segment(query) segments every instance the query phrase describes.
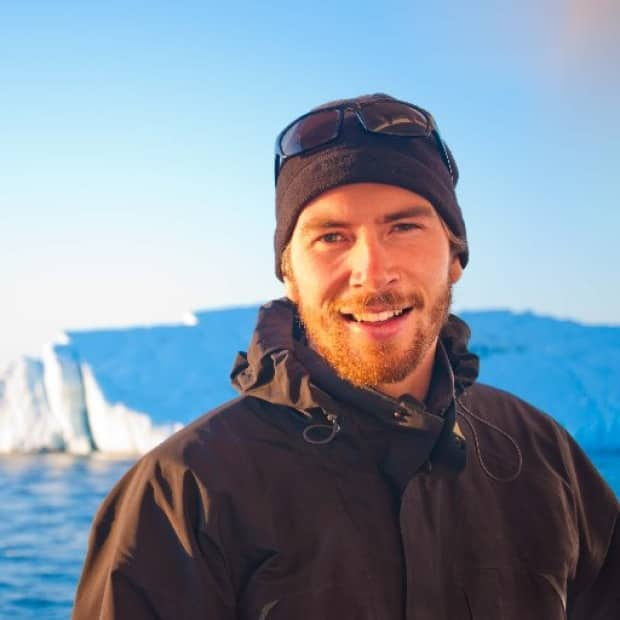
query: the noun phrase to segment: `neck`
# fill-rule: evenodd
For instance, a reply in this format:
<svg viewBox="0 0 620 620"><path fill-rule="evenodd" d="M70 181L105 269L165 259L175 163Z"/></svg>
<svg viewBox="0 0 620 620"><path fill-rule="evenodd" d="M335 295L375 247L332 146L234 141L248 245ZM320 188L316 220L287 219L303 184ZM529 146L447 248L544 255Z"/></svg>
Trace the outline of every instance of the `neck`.
<svg viewBox="0 0 620 620"><path fill-rule="evenodd" d="M437 346L437 337L426 352L418 365L409 375L399 382L379 384L376 389L396 399L403 394L409 394L421 402L424 402L428 393L432 376Z"/></svg>

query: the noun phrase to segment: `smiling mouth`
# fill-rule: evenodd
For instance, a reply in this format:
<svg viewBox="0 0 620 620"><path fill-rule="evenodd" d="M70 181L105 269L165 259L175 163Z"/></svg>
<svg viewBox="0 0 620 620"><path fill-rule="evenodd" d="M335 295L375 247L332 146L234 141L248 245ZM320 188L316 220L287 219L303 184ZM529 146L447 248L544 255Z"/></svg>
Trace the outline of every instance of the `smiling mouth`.
<svg viewBox="0 0 620 620"><path fill-rule="evenodd" d="M340 313L347 321L359 323L367 323L371 324L384 323L391 320L409 313L412 309L412 307L403 307L405 308L384 310L376 312L368 311L357 313L351 313L340 311Z"/></svg>

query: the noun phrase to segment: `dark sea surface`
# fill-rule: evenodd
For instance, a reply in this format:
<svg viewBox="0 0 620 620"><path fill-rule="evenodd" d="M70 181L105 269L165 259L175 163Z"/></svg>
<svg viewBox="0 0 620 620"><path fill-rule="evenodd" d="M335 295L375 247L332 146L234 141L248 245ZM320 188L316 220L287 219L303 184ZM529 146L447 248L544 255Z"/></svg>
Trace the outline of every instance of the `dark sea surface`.
<svg viewBox="0 0 620 620"><path fill-rule="evenodd" d="M0 619L20 620L24 619L57 620L69 618L76 586L83 562L91 521L98 506L113 485L132 464L134 460L116 460L99 456L83 457L56 454L48 455L0 457ZM620 496L620 453L589 454L594 462L616 493Z"/></svg>

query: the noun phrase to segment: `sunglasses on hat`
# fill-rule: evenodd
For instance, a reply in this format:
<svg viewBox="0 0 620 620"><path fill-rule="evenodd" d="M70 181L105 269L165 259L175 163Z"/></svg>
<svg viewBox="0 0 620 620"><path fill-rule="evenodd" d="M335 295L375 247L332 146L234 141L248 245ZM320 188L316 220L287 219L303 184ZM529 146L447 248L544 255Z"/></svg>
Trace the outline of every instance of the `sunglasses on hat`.
<svg viewBox="0 0 620 620"><path fill-rule="evenodd" d="M408 138L434 136L440 154L447 167L454 184L454 173L445 144L441 138L436 124L430 113L423 109L408 103L389 98L390 99L375 99L365 102L349 102L334 106L315 110L301 116L285 127L276 139L274 172L276 184L283 163L287 158L296 156L330 144L338 138L342 128L345 111L350 110L355 114L365 132Z"/></svg>

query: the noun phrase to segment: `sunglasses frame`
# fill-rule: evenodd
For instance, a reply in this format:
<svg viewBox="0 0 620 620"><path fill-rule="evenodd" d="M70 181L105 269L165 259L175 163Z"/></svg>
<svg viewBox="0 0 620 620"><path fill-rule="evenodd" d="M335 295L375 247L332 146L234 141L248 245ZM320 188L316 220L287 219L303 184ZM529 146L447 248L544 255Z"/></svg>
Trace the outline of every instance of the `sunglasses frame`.
<svg viewBox="0 0 620 620"><path fill-rule="evenodd" d="M440 154L448 170L453 183L455 183L455 176L445 142L441 137L436 123L433 117L429 112L410 103L390 98L376 99L371 101L340 104L311 111L297 118L290 123L278 134L275 144L274 179L276 186L281 167L286 159L323 148L337 140L341 133L346 110L354 113L363 129L368 133L380 135L388 135L405 138L428 137L432 135L435 139ZM421 114L426 120L427 124L424 135L420 136L403 135L386 131L376 131L368 128L363 117L363 107L383 102L400 104ZM315 146L290 155L285 154L281 145L282 139L288 130L296 124L308 117L336 109L339 113L335 136Z"/></svg>

